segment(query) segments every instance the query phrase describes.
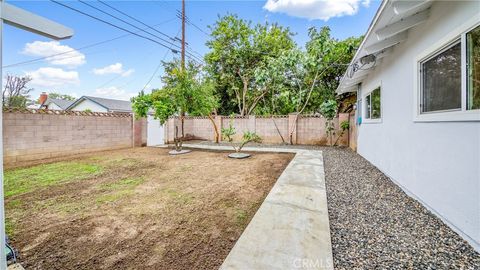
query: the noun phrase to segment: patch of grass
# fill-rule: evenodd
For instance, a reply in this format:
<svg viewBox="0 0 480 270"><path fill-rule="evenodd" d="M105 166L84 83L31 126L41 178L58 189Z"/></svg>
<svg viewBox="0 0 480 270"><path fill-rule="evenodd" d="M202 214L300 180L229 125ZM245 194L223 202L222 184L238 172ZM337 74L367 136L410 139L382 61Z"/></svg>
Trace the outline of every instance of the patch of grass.
<svg viewBox="0 0 480 270"><path fill-rule="evenodd" d="M6 208L8 209L19 208L23 206L23 201L18 199L14 199L16 200L12 200L7 203L6 204Z"/></svg>
<svg viewBox="0 0 480 270"><path fill-rule="evenodd" d="M15 222L10 218L6 218L5 223L5 231L8 236L11 237L14 235L15 231Z"/></svg>
<svg viewBox="0 0 480 270"><path fill-rule="evenodd" d="M193 199L193 198L191 195L179 192L173 189L167 189L166 188L165 193L177 203L182 204L186 204L190 203Z"/></svg>
<svg viewBox="0 0 480 270"><path fill-rule="evenodd" d="M5 197L28 193L42 187L50 186L87 178L102 171L103 167L96 165L71 161L69 162L59 162L48 164L44 164L31 167L9 170L5 171Z"/></svg>
<svg viewBox="0 0 480 270"><path fill-rule="evenodd" d="M235 212L235 222L238 226L242 226L246 225L247 219L248 219L248 215L247 211L246 211L242 209L236 209Z"/></svg>
<svg viewBox="0 0 480 270"><path fill-rule="evenodd" d="M100 195L96 199L97 204L109 203L114 202L119 200L134 193L134 189L139 185L144 182L144 178L138 177L140 178L127 178L111 183L105 183L98 186L98 189L108 192L108 193Z"/></svg>
<svg viewBox="0 0 480 270"><path fill-rule="evenodd" d="M133 190L123 190L119 191L101 195L96 198L96 201L98 204L111 203L115 202L134 193Z"/></svg>

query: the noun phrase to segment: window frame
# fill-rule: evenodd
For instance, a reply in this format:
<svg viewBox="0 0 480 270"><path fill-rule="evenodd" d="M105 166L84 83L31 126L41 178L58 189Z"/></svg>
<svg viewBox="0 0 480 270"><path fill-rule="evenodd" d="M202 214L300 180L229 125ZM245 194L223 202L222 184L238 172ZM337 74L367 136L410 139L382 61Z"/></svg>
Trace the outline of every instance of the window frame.
<svg viewBox="0 0 480 270"><path fill-rule="evenodd" d="M476 18L472 18L446 35L441 39L422 53L418 55L414 61L414 103L413 110L414 122L432 122L455 121L480 121L480 109L467 110L467 74L466 35L467 33L480 25L480 20ZM422 65L427 61L437 56L446 50L457 44L459 41L461 45L461 109L442 110L427 112L422 112L421 104L423 103L423 82Z"/></svg>
<svg viewBox="0 0 480 270"><path fill-rule="evenodd" d="M382 123L383 113L383 101L382 88L381 84L376 84L376 86L371 88L372 89L365 94L363 94L361 99L363 104L362 105L363 109L362 113L363 123ZM373 106L367 104L367 96L371 103L372 100L371 95L374 93L372 92L378 89L379 89L380 93L380 117L378 118L371 118L372 116L371 107ZM367 118L367 109L370 108L369 110L369 114L370 118Z"/></svg>

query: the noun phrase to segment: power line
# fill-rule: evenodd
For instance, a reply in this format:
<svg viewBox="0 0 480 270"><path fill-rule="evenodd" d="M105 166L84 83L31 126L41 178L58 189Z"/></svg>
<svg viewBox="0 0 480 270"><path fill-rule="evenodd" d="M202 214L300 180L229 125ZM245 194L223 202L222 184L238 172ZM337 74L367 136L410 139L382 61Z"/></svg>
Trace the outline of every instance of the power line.
<svg viewBox="0 0 480 270"><path fill-rule="evenodd" d="M109 39L91 44L70 50L65 52L53 54L48 56L41 57L25 61L15 63L2 66L2 68L8 68L27 64L40 61L43 60L57 56L58 56L71 53L77 51L81 51L85 49L93 47L107 43L126 37L131 35L133 34L128 33L123 35L122 35ZM153 26L157 26L162 24L167 23L177 18L172 18L168 20L167 20ZM77 57L79 56L71 56L69 57L61 58L60 60Z"/></svg>
<svg viewBox="0 0 480 270"><path fill-rule="evenodd" d="M176 46L176 48L180 49L179 45L173 43L163 38L142 29L133 24L118 17L107 12L88 3L84 1L80 0L78 1L85 5L86 5L100 12L116 19L135 28L144 32L170 45L170 49L172 49L172 46ZM176 40L175 39L163 33L148 25L121 11L99 0L98 2L99 2L116 11L140 23L144 25L148 28L152 29L167 37L172 40ZM202 61L189 52L186 52L189 54L190 58L194 58L196 60L201 62Z"/></svg>
<svg viewBox="0 0 480 270"><path fill-rule="evenodd" d="M168 46L158 41L146 36L144 36L129 30L125 28L121 27L109 22L89 14L80 10L67 5L62 3L55 0L49 0L54 3L62 6L66 8L81 14L101 22L131 34L150 41L155 43L165 48L170 49ZM196 60L195 57L190 57Z"/></svg>
<svg viewBox="0 0 480 270"><path fill-rule="evenodd" d="M156 74L161 66L163 61L165 61L166 58L169 52L170 51L167 51L163 58L156 67L152 75L148 81L147 82L142 89L143 92L148 85L153 79ZM178 31L176 36L178 36L180 32L180 30Z"/></svg>
<svg viewBox="0 0 480 270"><path fill-rule="evenodd" d="M166 37L172 40L176 40L175 39L168 35L152 27L132 16L110 5L103 1L99 0L97 0L97 1L106 6L131 19L141 24Z"/></svg>
<svg viewBox="0 0 480 270"><path fill-rule="evenodd" d="M151 33L145 30L140 28L133 24L120 18L105 11L90 4L84 1L80 0L79 1L79 2L90 7L91 8L96 10L100 12L118 20L133 27L154 37L159 39L168 44L173 45L175 45L169 41L162 38L157 35Z"/></svg>
<svg viewBox="0 0 480 270"><path fill-rule="evenodd" d="M176 41L178 40L156 29L145 23L126 13L100 0L96 0L106 6L127 17L149 28L170 39L171 40ZM81 0L79 0L80 2L93 8L99 11L125 23L135 28L139 29L141 29L136 26L120 18L93 6ZM143 31L167 43L180 49L179 45L175 44L173 44L170 42L158 36L146 31ZM189 56L194 58L198 61L203 62L202 60L194 56L191 52L186 52L191 55ZM200 54L194 51L190 48L191 51L196 53L201 56Z"/></svg>
<svg viewBox="0 0 480 270"><path fill-rule="evenodd" d="M186 17L186 21L189 25L193 26L198 30L204 34L209 37L210 35L194 23L192 22L188 16L184 16ZM176 10L177 14L177 17L180 18L181 18L181 12L178 10Z"/></svg>

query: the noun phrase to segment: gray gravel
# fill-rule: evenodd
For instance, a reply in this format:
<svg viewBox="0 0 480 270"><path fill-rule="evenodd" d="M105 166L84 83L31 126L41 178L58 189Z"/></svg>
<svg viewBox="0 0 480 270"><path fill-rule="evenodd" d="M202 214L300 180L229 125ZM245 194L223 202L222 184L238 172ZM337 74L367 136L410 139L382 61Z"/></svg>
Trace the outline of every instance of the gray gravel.
<svg viewBox="0 0 480 270"><path fill-rule="evenodd" d="M463 239L418 202L407 195L395 184L375 167L359 155L347 148L307 146L292 146L295 148L323 150L326 178L328 205L335 269L480 269L480 255ZM276 145L254 145L259 146L271 147Z"/></svg>
<svg viewBox="0 0 480 270"><path fill-rule="evenodd" d="M359 155L346 148L324 148L324 158L326 177L328 204L335 269L350 269L354 268L365 269L378 268L387 269L480 269L480 254L475 252L472 247L440 220L418 202L407 195L395 184L375 167Z"/></svg>

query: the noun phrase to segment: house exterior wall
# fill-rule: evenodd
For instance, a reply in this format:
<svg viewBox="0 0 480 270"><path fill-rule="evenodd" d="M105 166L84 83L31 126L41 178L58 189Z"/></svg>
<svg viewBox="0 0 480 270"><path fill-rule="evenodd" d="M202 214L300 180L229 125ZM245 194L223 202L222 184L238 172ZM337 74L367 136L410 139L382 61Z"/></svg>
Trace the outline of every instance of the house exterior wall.
<svg viewBox="0 0 480 270"><path fill-rule="evenodd" d="M108 110L104 107L103 107L96 103L91 101L92 100L84 100L82 101L74 107L69 110L76 111L84 111L88 109L92 111L93 112L108 112Z"/></svg>
<svg viewBox="0 0 480 270"><path fill-rule="evenodd" d="M62 108L58 106L54 103L52 102L50 102L47 104L48 108L48 109L53 110L63 110Z"/></svg>
<svg viewBox="0 0 480 270"><path fill-rule="evenodd" d="M382 118L379 123L362 123L358 128L358 153L364 157L390 177L412 196L416 198L468 241L475 249L480 250L480 122L471 121L443 122L424 122L414 121L415 78L416 68L415 63L418 56L466 21L475 17L479 19L480 2L476 1L463 2L451 1L438 1L433 4L429 20L409 31L407 40L395 47L393 53L384 59L383 63L374 70L362 84L358 97L362 98L372 90L381 84L381 104Z"/></svg>

